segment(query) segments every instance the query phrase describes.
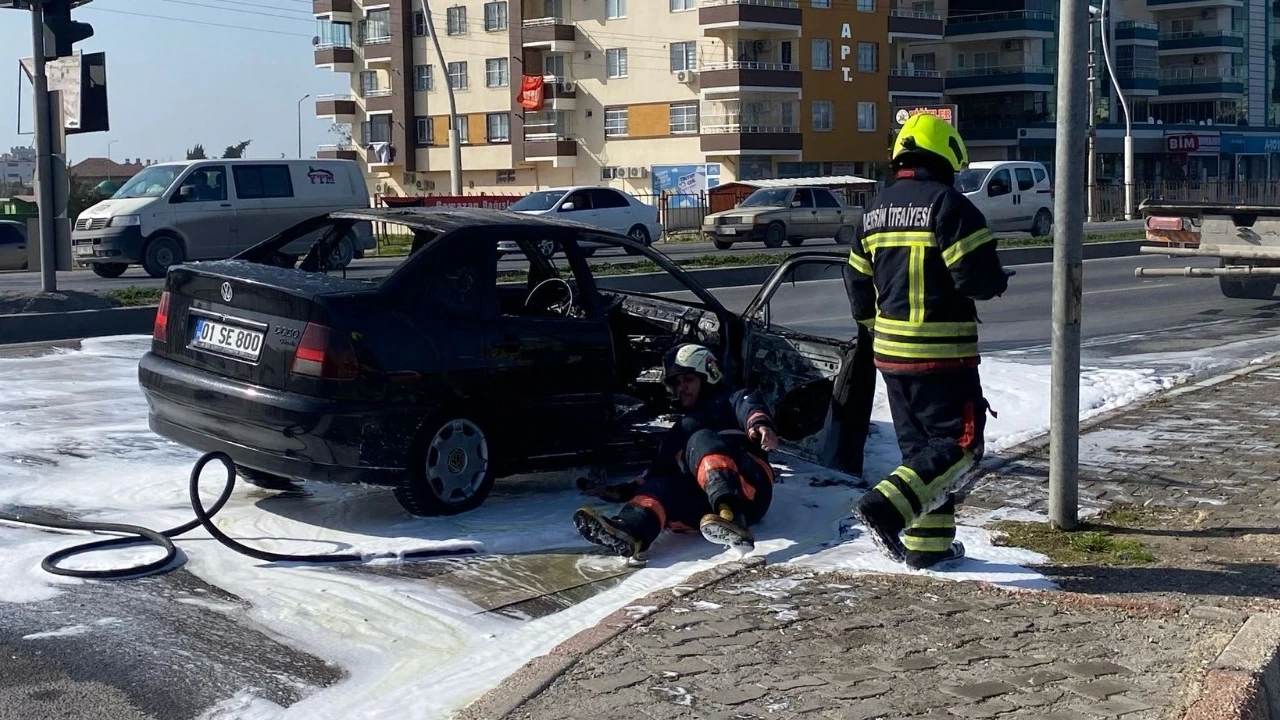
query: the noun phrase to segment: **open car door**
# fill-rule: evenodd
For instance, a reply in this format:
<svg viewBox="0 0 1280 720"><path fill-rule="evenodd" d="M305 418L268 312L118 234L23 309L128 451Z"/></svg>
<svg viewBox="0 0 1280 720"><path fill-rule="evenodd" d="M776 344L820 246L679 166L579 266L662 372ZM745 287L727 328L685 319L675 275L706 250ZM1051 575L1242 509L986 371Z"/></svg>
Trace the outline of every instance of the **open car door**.
<svg viewBox="0 0 1280 720"><path fill-rule="evenodd" d="M838 440L830 430L829 412L835 381L855 342L852 336L842 339L813 335L787 327L775 321L770 304L778 290L785 282L842 281L847 255L816 252L792 255L771 274L743 314L744 331L742 355L746 387L758 390L773 412L784 450L815 462L830 456L827 445ZM816 304L814 308L842 308L848 308L843 283L830 283L830 299Z"/></svg>

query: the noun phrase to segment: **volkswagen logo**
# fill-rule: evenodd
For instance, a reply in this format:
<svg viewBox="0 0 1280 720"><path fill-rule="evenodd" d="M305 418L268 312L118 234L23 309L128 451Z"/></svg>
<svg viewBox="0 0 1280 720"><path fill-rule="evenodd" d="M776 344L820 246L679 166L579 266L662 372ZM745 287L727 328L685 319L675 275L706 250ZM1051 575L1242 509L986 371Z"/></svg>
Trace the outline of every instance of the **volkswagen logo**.
<svg viewBox="0 0 1280 720"><path fill-rule="evenodd" d="M222 283L220 292L222 300L227 303L230 303L233 297L233 291L229 282Z"/></svg>

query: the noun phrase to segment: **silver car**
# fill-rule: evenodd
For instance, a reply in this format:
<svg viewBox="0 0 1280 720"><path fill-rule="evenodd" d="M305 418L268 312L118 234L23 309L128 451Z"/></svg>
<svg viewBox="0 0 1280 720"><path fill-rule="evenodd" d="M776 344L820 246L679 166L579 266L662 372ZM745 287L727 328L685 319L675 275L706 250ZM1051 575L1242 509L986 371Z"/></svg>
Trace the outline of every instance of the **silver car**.
<svg viewBox="0 0 1280 720"><path fill-rule="evenodd" d="M664 233L657 207L643 203L632 195L609 187L589 186L574 186L535 191L512 205L507 210L534 215L553 215L558 218L573 221L627 235L638 243L649 246ZM539 249L548 258L559 252L554 242L546 241L539 244ZM499 242L498 253L518 253L518 248L514 242ZM580 245L589 256L602 246L583 241Z"/></svg>

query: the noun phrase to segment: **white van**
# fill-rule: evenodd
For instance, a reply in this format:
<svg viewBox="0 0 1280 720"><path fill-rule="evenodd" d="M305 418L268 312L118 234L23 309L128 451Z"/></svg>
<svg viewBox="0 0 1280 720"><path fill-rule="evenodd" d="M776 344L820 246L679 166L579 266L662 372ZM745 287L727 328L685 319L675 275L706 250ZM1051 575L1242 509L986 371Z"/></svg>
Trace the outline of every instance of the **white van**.
<svg viewBox="0 0 1280 720"><path fill-rule="evenodd" d="M1026 161L983 161L972 163L956 177L955 187L962 192L983 212L992 231L999 232L1028 232L1035 237L1051 235L1053 219L1053 189L1047 170L1042 163Z"/></svg>
<svg viewBox="0 0 1280 720"><path fill-rule="evenodd" d="M72 231L73 258L80 263L90 265L96 274L107 279L121 276L130 265L141 264L151 277L164 277L169 267L186 261L226 259L303 220L335 210L371 207L361 167L352 160L288 160L206 159L150 165L126 182L114 195L79 214ZM373 232L356 232L335 251L335 261L342 267L374 245Z"/></svg>

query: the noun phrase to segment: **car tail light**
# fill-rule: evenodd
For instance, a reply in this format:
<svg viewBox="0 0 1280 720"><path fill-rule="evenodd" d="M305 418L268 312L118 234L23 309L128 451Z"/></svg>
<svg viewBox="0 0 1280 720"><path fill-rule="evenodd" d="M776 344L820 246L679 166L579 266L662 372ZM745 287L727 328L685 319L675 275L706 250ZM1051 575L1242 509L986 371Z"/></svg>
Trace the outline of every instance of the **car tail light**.
<svg viewBox="0 0 1280 720"><path fill-rule="evenodd" d="M291 373L326 379L352 379L358 376L358 363L354 347L350 339L335 332L326 326L315 323L308 323L296 348L292 362Z"/></svg>
<svg viewBox="0 0 1280 720"><path fill-rule="evenodd" d="M160 297L153 328L153 340L161 342L167 342L167 331L169 315L170 293L167 291L163 291Z"/></svg>

